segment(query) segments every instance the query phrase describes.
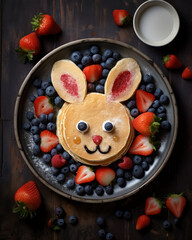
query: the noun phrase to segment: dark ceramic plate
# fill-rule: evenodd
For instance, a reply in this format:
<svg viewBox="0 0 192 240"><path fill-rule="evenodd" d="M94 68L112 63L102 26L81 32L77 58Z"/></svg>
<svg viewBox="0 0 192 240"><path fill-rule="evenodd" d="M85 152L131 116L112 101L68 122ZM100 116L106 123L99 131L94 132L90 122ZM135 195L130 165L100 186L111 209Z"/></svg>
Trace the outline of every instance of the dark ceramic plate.
<svg viewBox="0 0 192 240"><path fill-rule="evenodd" d="M124 43L108 39L97 38L99 39L84 39L68 43L59 47L48 54L37 63L29 73L25 79L20 89L16 100L14 126L17 143L22 156L28 166L35 176L39 179L48 187L61 195L74 200L85 202L93 202L97 203L115 201L129 196L136 193L142 188L153 180L159 173L165 165L169 158L175 143L177 133L178 121L176 101L172 90L166 78L155 64L144 54L132 47ZM134 179L127 182L126 187L122 188L116 185L114 188L114 193L111 195L104 194L101 198L94 193L92 196L85 195L81 197L76 194L75 190L68 190L65 184L59 184L51 172L50 167L43 163L41 159L32 155L32 148L33 144L32 135L24 130L23 129L23 124L26 120L25 115L28 110L34 111L32 103L28 99L30 95L35 94L35 89L32 84L32 83L35 78L39 78L43 80L47 80L49 79L52 67L55 62L61 59L68 59L74 50L83 50L88 49L92 44L97 44L102 51L108 48L119 52L122 57L130 57L135 59L140 66L142 73L148 73L152 74L155 80L156 87L161 88L165 94L169 97L170 101L169 105L167 107L167 117L172 126L171 131L163 135L161 139L161 146L155 157L153 165L150 166L149 170L145 172L145 176L141 179Z"/></svg>

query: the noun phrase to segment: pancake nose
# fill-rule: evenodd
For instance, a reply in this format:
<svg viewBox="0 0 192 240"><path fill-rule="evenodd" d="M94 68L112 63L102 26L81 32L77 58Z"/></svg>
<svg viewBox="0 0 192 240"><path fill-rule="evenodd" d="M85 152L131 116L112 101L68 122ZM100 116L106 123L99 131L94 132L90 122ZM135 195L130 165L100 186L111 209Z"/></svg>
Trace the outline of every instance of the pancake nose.
<svg viewBox="0 0 192 240"><path fill-rule="evenodd" d="M94 135L93 137L92 135L92 139L95 144L98 145L101 143L102 139L102 137L98 135Z"/></svg>

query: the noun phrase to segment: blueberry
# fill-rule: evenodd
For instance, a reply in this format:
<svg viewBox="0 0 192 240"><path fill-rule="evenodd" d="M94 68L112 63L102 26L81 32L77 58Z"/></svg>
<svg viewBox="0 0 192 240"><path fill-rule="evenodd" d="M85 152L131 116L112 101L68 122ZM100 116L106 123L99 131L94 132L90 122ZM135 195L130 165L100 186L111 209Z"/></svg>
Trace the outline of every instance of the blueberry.
<svg viewBox="0 0 192 240"><path fill-rule="evenodd" d="M161 118L161 120L166 120L167 116L166 113L161 113L157 114L157 117Z"/></svg>
<svg viewBox="0 0 192 240"><path fill-rule="evenodd" d="M116 176L119 177L123 177L124 175L124 169L120 168L119 167L116 171Z"/></svg>
<svg viewBox="0 0 192 240"><path fill-rule="evenodd" d="M106 240L110 240L114 239L114 238L113 234L109 232L109 233L106 234Z"/></svg>
<svg viewBox="0 0 192 240"><path fill-rule="evenodd" d="M164 222L163 220L163 228L167 230L170 230L171 228L171 224L169 220L165 220Z"/></svg>
<svg viewBox="0 0 192 240"><path fill-rule="evenodd" d="M96 87L95 88L95 84L93 83L88 83L87 87L89 92L94 92Z"/></svg>
<svg viewBox="0 0 192 240"><path fill-rule="evenodd" d="M109 72L110 71L106 68L105 67L102 71L102 76L106 78L108 76Z"/></svg>
<svg viewBox="0 0 192 240"><path fill-rule="evenodd" d="M62 153L63 153L64 150L61 144L59 142L56 147L57 152Z"/></svg>
<svg viewBox="0 0 192 240"><path fill-rule="evenodd" d="M40 88L38 88L37 91L37 95L40 96L44 96L45 94L44 90Z"/></svg>
<svg viewBox="0 0 192 240"><path fill-rule="evenodd" d="M139 165L135 165L133 168L132 174L134 177L139 179L143 177L144 176L144 172L143 168Z"/></svg>
<svg viewBox="0 0 192 240"><path fill-rule="evenodd" d="M65 179L65 175L63 173L59 173L61 174L58 174L56 178L58 182L59 183L63 183Z"/></svg>
<svg viewBox="0 0 192 240"><path fill-rule="evenodd" d="M45 91L46 95L50 97L54 97L56 94L56 92L53 86L48 86Z"/></svg>
<svg viewBox="0 0 192 240"><path fill-rule="evenodd" d="M146 111L149 112L155 113L156 109L155 111L155 108L151 107Z"/></svg>
<svg viewBox="0 0 192 240"><path fill-rule="evenodd" d="M131 172L127 171L125 171L124 176L125 179L129 181L132 180L132 176Z"/></svg>
<svg viewBox="0 0 192 240"><path fill-rule="evenodd" d="M131 116L135 118L139 115L139 110L137 108L133 108L130 112Z"/></svg>
<svg viewBox="0 0 192 240"><path fill-rule="evenodd" d="M33 154L36 156L40 154L41 152L40 146L36 144L33 146Z"/></svg>
<svg viewBox="0 0 192 240"><path fill-rule="evenodd" d="M51 156L53 156L57 154L57 152L56 148L53 148L51 151Z"/></svg>
<svg viewBox="0 0 192 240"><path fill-rule="evenodd" d="M34 113L30 111L29 110L26 114L26 118L30 121L34 118Z"/></svg>
<svg viewBox="0 0 192 240"><path fill-rule="evenodd" d="M63 166L65 167L62 167L60 171L62 172L60 173L67 174L69 171L69 167L67 166Z"/></svg>
<svg viewBox="0 0 192 240"><path fill-rule="evenodd" d="M82 70L84 69L84 67L80 62L77 66Z"/></svg>
<svg viewBox="0 0 192 240"><path fill-rule="evenodd" d="M92 64L92 57L90 56L83 56L81 60L81 62L83 66L87 66L91 64Z"/></svg>
<svg viewBox="0 0 192 240"><path fill-rule="evenodd" d="M154 91L154 95L158 100L160 97L163 93L161 89L160 88L156 88L155 93Z"/></svg>
<svg viewBox="0 0 192 240"><path fill-rule="evenodd" d="M146 85L146 91L150 93L154 93L155 89L155 87L154 83L150 83Z"/></svg>
<svg viewBox="0 0 192 240"><path fill-rule="evenodd" d="M35 134L34 133L33 138L34 143L39 144L40 144L41 139L39 134Z"/></svg>
<svg viewBox="0 0 192 240"><path fill-rule="evenodd" d="M108 49L106 49L103 54L103 56L107 58L112 57L113 53L112 50Z"/></svg>
<svg viewBox="0 0 192 240"><path fill-rule="evenodd" d="M92 54L90 50L86 50L83 52L83 56L91 56Z"/></svg>
<svg viewBox="0 0 192 240"><path fill-rule="evenodd" d="M81 185L77 185L75 191L76 189L76 193L81 196L83 196L85 194L84 187Z"/></svg>
<svg viewBox="0 0 192 240"><path fill-rule="evenodd" d="M145 162L146 162L151 165L152 163L153 165L154 159L150 156L146 156L145 158Z"/></svg>
<svg viewBox="0 0 192 240"><path fill-rule="evenodd" d="M116 62L117 61L113 58L109 58L107 59L105 64L107 69L111 69L115 66Z"/></svg>
<svg viewBox="0 0 192 240"><path fill-rule="evenodd" d="M35 134L39 134L40 131L38 126L32 126L30 131L32 131L30 132L34 135Z"/></svg>
<svg viewBox="0 0 192 240"><path fill-rule="evenodd" d="M32 103L33 102L35 101L36 97L37 96L31 95L30 94L29 99Z"/></svg>
<svg viewBox="0 0 192 240"><path fill-rule="evenodd" d="M159 100L155 100L152 104L152 107L156 109L160 106L160 101Z"/></svg>
<svg viewBox="0 0 192 240"><path fill-rule="evenodd" d="M70 158L68 162L70 164L68 165L74 164L77 162L72 158Z"/></svg>
<svg viewBox="0 0 192 240"><path fill-rule="evenodd" d="M27 131L29 131L31 127L31 125L27 122L26 121L23 125L23 129Z"/></svg>
<svg viewBox="0 0 192 240"><path fill-rule="evenodd" d="M118 61L119 60L121 59L121 56L119 52L114 51L113 54L113 58Z"/></svg>
<svg viewBox="0 0 192 240"><path fill-rule="evenodd" d="M94 54L92 57L93 63L97 64L101 62L102 60L102 58L100 54Z"/></svg>
<svg viewBox="0 0 192 240"><path fill-rule="evenodd" d="M113 187L110 185L109 185L105 187L105 192L109 195L113 194Z"/></svg>
<svg viewBox="0 0 192 240"><path fill-rule="evenodd" d="M98 196L102 196L104 194L104 190L102 186L98 185L100 186L96 187L95 191Z"/></svg>
<svg viewBox="0 0 192 240"><path fill-rule="evenodd" d="M133 159L133 163L138 165L141 164L142 160L142 157L139 155L134 155Z"/></svg>
<svg viewBox="0 0 192 240"><path fill-rule="evenodd" d="M61 218L65 216L65 212L63 208L64 207L59 206L55 208L55 212L56 216L59 216L57 217Z"/></svg>
<svg viewBox="0 0 192 240"><path fill-rule="evenodd" d="M96 223L99 227L103 228L105 225L105 219L102 217L97 217L96 219Z"/></svg>
<svg viewBox="0 0 192 240"><path fill-rule="evenodd" d="M106 79L103 79L99 80L99 82L101 85L105 85Z"/></svg>
<svg viewBox="0 0 192 240"><path fill-rule="evenodd" d="M90 52L93 54L97 54L99 51L99 47L96 45L94 45L90 47Z"/></svg>
<svg viewBox="0 0 192 240"><path fill-rule="evenodd" d="M41 86L42 81L40 79L36 79L33 81L33 85L37 88L40 88Z"/></svg>
<svg viewBox="0 0 192 240"><path fill-rule="evenodd" d="M69 223L73 225L76 225L78 222L78 220L76 216L72 215L70 216L69 217Z"/></svg>
<svg viewBox="0 0 192 240"><path fill-rule="evenodd" d="M131 100L127 103L127 107L130 109L136 108L136 101L135 100Z"/></svg>
<svg viewBox="0 0 192 240"><path fill-rule="evenodd" d="M76 51L72 53L70 57L71 61L72 61L77 64L80 63L82 56L80 52L78 51Z"/></svg>
<svg viewBox="0 0 192 240"><path fill-rule="evenodd" d="M68 152L64 151L63 154L63 158L67 160L70 160L71 158L70 154Z"/></svg>
<svg viewBox="0 0 192 240"><path fill-rule="evenodd" d="M104 239L106 235L106 233L104 229L99 229L98 232L98 236L102 239Z"/></svg>
<svg viewBox="0 0 192 240"><path fill-rule="evenodd" d="M161 129L169 131L171 128L171 123L170 125L169 121L165 120L163 120L160 124Z"/></svg>
<svg viewBox="0 0 192 240"><path fill-rule="evenodd" d="M54 113L49 113L47 116L47 121L49 122L53 122L54 120Z"/></svg>
<svg viewBox="0 0 192 240"><path fill-rule="evenodd" d="M47 130L52 131L50 132L54 132L56 129L56 124L52 122L49 122L47 125Z"/></svg>
<svg viewBox="0 0 192 240"><path fill-rule="evenodd" d="M66 184L67 188L71 190L75 188L75 179L70 179L68 180L67 180Z"/></svg>
<svg viewBox="0 0 192 240"><path fill-rule="evenodd" d="M168 105L169 101L169 99L167 95L163 94L160 96L160 103L166 105Z"/></svg>
<svg viewBox="0 0 192 240"><path fill-rule="evenodd" d="M117 183L119 187L124 188L126 186L126 182L124 178L123 177L119 177L118 179L117 177Z"/></svg>
<svg viewBox="0 0 192 240"><path fill-rule="evenodd" d="M110 132L113 130L114 126L111 122L106 122L103 127L104 127L105 131Z"/></svg>
<svg viewBox="0 0 192 240"><path fill-rule="evenodd" d="M123 218L127 220L131 220L132 216L132 215L130 211L126 210L125 212L124 210L123 217Z"/></svg>
<svg viewBox="0 0 192 240"><path fill-rule="evenodd" d="M161 107L157 108L157 112L158 114L163 113L167 112L166 111L165 107L163 106L159 106Z"/></svg>
<svg viewBox="0 0 192 240"><path fill-rule="evenodd" d="M31 125L34 126L39 126L40 122L40 120L36 118L33 118L31 121Z"/></svg>
<svg viewBox="0 0 192 240"><path fill-rule="evenodd" d="M41 89L45 90L50 84L48 81L43 81L41 84Z"/></svg>
<svg viewBox="0 0 192 240"><path fill-rule="evenodd" d="M46 125L42 123L40 123L39 126L40 131L46 130Z"/></svg>
<svg viewBox="0 0 192 240"><path fill-rule="evenodd" d="M64 100L58 96L57 96L54 100L55 105L60 108L63 104L64 102Z"/></svg>
<svg viewBox="0 0 192 240"><path fill-rule="evenodd" d="M43 161L47 164L51 162L51 158L52 158L51 154L47 153L45 153L42 158Z"/></svg>
<svg viewBox="0 0 192 240"><path fill-rule="evenodd" d="M143 82L147 84L149 83L153 83L154 81L153 76L150 74L144 74L143 77Z"/></svg>
<svg viewBox="0 0 192 240"><path fill-rule="evenodd" d="M104 86L100 84L99 83L96 87L96 92L100 93L104 93Z"/></svg>
<svg viewBox="0 0 192 240"><path fill-rule="evenodd" d="M48 80L49 84L53 85L52 84L52 80L51 75Z"/></svg>
<svg viewBox="0 0 192 240"><path fill-rule="evenodd" d="M76 164L72 164L69 166L70 172L75 173L76 173L77 169L77 168Z"/></svg>
<svg viewBox="0 0 192 240"><path fill-rule="evenodd" d="M85 184L85 193L89 195L92 195L93 193L93 189L92 185L87 184L86 186Z"/></svg>
<svg viewBox="0 0 192 240"><path fill-rule="evenodd" d="M147 171L149 168L149 166L147 162L145 161L143 161L141 165L144 170Z"/></svg>
<svg viewBox="0 0 192 240"><path fill-rule="evenodd" d="M51 167L51 173L55 176L57 176L59 174L60 170L59 169L52 166Z"/></svg>
<svg viewBox="0 0 192 240"><path fill-rule="evenodd" d="M139 87L139 89L144 90L142 91L146 91L146 86L143 84L142 83Z"/></svg>
<svg viewBox="0 0 192 240"><path fill-rule="evenodd" d="M106 69L105 63L106 62L101 62L100 64L104 70L105 67Z"/></svg>
<svg viewBox="0 0 192 240"><path fill-rule="evenodd" d="M175 226L178 226L180 222L180 219L178 218L174 218L174 220L173 221Z"/></svg>
<svg viewBox="0 0 192 240"><path fill-rule="evenodd" d="M46 113L45 115L44 113L40 115L39 118L40 122L46 124L47 122L48 117Z"/></svg>
<svg viewBox="0 0 192 240"><path fill-rule="evenodd" d="M64 227L65 223L64 219L60 218L58 219L57 220L57 225L60 227Z"/></svg>

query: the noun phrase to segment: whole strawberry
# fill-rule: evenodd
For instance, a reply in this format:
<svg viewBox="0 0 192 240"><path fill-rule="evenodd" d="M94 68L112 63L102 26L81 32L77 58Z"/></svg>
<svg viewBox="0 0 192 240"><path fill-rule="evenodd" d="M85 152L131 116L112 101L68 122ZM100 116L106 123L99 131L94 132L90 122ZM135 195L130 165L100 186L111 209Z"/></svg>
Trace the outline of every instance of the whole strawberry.
<svg viewBox="0 0 192 240"><path fill-rule="evenodd" d="M192 67L190 66L191 67L187 67L183 70L182 74L182 78L185 79L192 79Z"/></svg>
<svg viewBox="0 0 192 240"><path fill-rule="evenodd" d="M39 38L38 38L36 33L31 33L27 35L20 39L19 44L20 47L16 49L16 51L19 55L24 61L29 60L29 61L33 60L33 56L38 54L40 52L41 48L41 46Z"/></svg>
<svg viewBox="0 0 192 240"><path fill-rule="evenodd" d="M114 10L113 11L113 17L116 24L116 25L120 26L124 26L128 25L128 22L129 24L131 18L128 12L129 11L127 11L123 9L116 9Z"/></svg>
<svg viewBox="0 0 192 240"><path fill-rule="evenodd" d="M167 55L163 57L163 61L166 68L169 69L177 69L182 67L182 63L177 56L176 56L172 54L171 55Z"/></svg>
<svg viewBox="0 0 192 240"><path fill-rule="evenodd" d="M39 13L39 14L34 16L31 23L32 25L32 30L36 32L39 35L53 35L57 34L61 32L61 28L60 27L51 16L47 14Z"/></svg>
<svg viewBox="0 0 192 240"><path fill-rule="evenodd" d="M13 210L14 213L18 213L20 218L33 218L36 213L35 211L40 207L41 203L41 197L38 189L34 181L29 181L20 187L16 192L14 198L16 205Z"/></svg>

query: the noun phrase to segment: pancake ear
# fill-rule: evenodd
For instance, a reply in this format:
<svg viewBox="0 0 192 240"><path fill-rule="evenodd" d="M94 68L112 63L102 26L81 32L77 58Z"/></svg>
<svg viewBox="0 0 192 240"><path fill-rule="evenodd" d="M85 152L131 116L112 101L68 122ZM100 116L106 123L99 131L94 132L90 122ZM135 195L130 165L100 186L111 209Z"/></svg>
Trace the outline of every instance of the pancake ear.
<svg viewBox="0 0 192 240"><path fill-rule="evenodd" d="M71 61L69 60L60 60L56 62L55 62L52 69L51 75L52 83L59 96L65 101L70 103L81 102L83 101L87 93L87 83L86 78L84 74L78 66Z"/></svg>
<svg viewBox="0 0 192 240"><path fill-rule="evenodd" d="M141 80L141 75L140 68L136 61L134 59L130 58L125 58L119 61L118 61L116 65L112 68L108 75L105 85L105 94L107 98L108 101L113 101L120 102L128 100L135 92Z"/></svg>

